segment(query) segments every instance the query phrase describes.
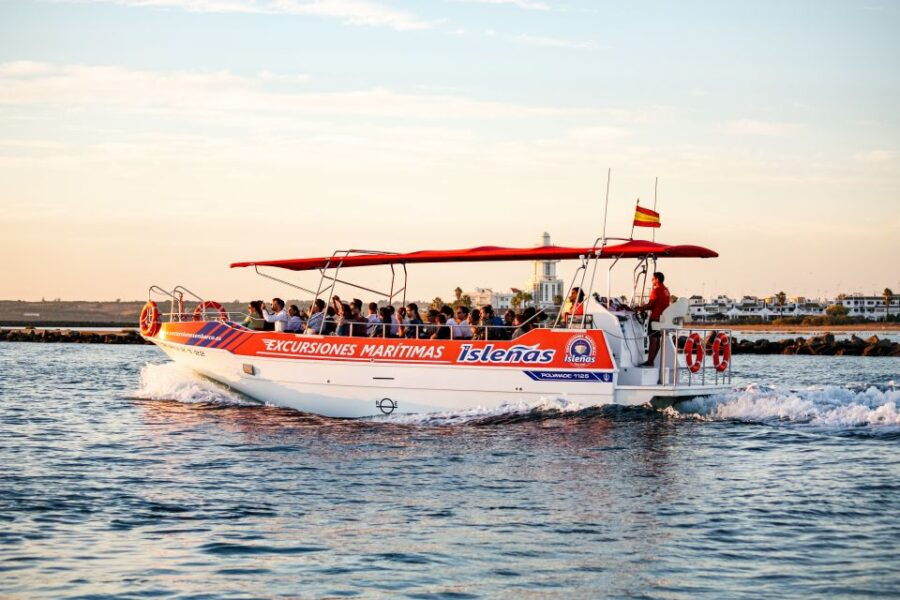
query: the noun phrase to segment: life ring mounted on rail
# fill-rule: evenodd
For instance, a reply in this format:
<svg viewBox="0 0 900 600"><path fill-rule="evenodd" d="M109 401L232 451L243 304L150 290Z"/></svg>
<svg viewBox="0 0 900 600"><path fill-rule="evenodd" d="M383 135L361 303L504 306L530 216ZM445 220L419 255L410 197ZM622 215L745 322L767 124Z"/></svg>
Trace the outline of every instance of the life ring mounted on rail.
<svg viewBox="0 0 900 600"><path fill-rule="evenodd" d="M729 368L731 358L731 345L729 337L726 333L720 332L715 338L712 347L712 359L714 368L718 372L722 372Z"/></svg>
<svg viewBox="0 0 900 600"><path fill-rule="evenodd" d="M705 356L705 350L703 342L699 334L695 332L690 335L685 342L683 351L685 356L685 362L688 369L691 373L697 373L702 368Z"/></svg>
<svg viewBox="0 0 900 600"><path fill-rule="evenodd" d="M203 320L203 314L208 311L218 311L220 320L227 321L228 319L228 313L220 303L210 300L204 300L193 310L193 320L198 321Z"/></svg>
<svg viewBox="0 0 900 600"><path fill-rule="evenodd" d="M158 333L161 327L160 313L156 302L152 300L148 300L141 310L139 323L141 335L152 337Z"/></svg>

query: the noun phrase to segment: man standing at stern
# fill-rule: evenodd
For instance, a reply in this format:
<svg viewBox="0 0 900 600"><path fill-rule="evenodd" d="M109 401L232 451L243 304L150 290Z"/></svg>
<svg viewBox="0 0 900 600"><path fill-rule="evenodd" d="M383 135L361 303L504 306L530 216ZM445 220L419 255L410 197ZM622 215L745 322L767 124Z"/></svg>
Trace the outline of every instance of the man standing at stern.
<svg viewBox="0 0 900 600"><path fill-rule="evenodd" d="M647 304L637 307L637 311L650 311L649 324L648 323L649 341L648 356L647 361L637 366L640 367L652 367L654 363L660 347L661 332L654 329L654 324L658 324L661 314L670 304L671 301L669 289L664 285L665 277L663 273L659 272L654 272L652 279L653 286Z"/></svg>

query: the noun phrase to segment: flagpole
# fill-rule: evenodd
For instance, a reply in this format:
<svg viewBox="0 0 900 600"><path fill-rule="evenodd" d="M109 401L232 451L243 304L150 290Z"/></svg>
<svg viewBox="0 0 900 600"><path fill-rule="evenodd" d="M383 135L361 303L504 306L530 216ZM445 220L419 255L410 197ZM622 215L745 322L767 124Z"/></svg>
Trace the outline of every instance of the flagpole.
<svg viewBox="0 0 900 600"><path fill-rule="evenodd" d="M633 219L630 238L632 240L634 239L633 236L635 226L634 219ZM639 206L639 199L638 197L636 204L636 206Z"/></svg>
<svg viewBox="0 0 900 600"><path fill-rule="evenodd" d="M656 176L654 186L654 201L653 208L654 212L658 212L657 209L657 199L658 179ZM652 241L655 242L655 232L656 228L653 228L652 237Z"/></svg>
<svg viewBox="0 0 900 600"><path fill-rule="evenodd" d="M606 236L605 238L606 231L608 208L609 194L611 174L611 168L608 168L608 176L607 181L605 203L603 225L602 235L601 242L601 248L605 246Z"/></svg>

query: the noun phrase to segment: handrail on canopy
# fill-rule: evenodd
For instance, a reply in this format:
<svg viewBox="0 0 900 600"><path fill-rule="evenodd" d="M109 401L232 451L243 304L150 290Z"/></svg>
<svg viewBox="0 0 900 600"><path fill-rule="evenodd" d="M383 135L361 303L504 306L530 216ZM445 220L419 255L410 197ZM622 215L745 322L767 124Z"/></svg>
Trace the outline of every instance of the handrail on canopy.
<svg viewBox="0 0 900 600"><path fill-rule="evenodd" d="M696 245L668 245L642 240L632 240L621 244L576 248L571 247L547 246L528 248L511 248L491 246L441 251L430 250L407 253L392 253L374 252L345 255L336 260L336 256L279 260L238 262L230 264L232 268L268 266L300 271L328 269L339 262L341 269L351 267L420 263L556 260L576 259L580 257L617 259L622 258L644 258L651 256L658 258L714 258L718 256L715 251Z"/></svg>

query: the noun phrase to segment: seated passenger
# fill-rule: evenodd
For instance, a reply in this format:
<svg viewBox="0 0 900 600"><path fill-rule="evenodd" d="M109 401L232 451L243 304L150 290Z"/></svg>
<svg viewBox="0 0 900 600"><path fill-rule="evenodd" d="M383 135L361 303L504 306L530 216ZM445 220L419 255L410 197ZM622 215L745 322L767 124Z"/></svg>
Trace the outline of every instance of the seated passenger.
<svg viewBox="0 0 900 600"><path fill-rule="evenodd" d="M366 319L369 324L367 328L366 335L371 337L375 333L376 325L379 321L378 310L378 305L374 302L370 302L368 305L368 314L366 317Z"/></svg>
<svg viewBox="0 0 900 600"><path fill-rule="evenodd" d="M562 318L561 320L564 327L568 327L571 321L576 317L580 317L584 314L585 302L585 293L578 287L573 287L561 310Z"/></svg>
<svg viewBox="0 0 900 600"><path fill-rule="evenodd" d="M284 331L288 321L288 315L285 309L285 304L283 300L279 298L273 298L271 305L272 312L269 312L263 305L263 316L266 322L274 324L274 330L278 332L282 332Z"/></svg>
<svg viewBox="0 0 900 600"><path fill-rule="evenodd" d="M397 329L396 333L398 337L406 337L406 327L408 324L408 320L406 316L406 309L404 306L400 306L395 312L393 316L393 322L397 325Z"/></svg>
<svg viewBox="0 0 900 600"><path fill-rule="evenodd" d="M334 335L337 325L337 314L335 310L332 306L328 306L325 310L324 325L322 329L322 335Z"/></svg>
<svg viewBox="0 0 900 600"><path fill-rule="evenodd" d="M323 324L325 304L324 299L318 298L309 306L308 313L307 326L304 333L311 334L319 334Z"/></svg>
<svg viewBox="0 0 900 600"><path fill-rule="evenodd" d="M500 340L504 339L503 334L503 330L499 328L504 324L503 319L495 315L492 306L489 304L484 306L481 311L481 318L485 336L483 339L490 340Z"/></svg>
<svg viewBox="0 0 900 600"><path fill-rule="evenodd" d="M515 314L514 326L515 324L516 328L512 334L512 339L515 339L526 333L531 329L530 325L527 321L527 317L522 313Z"/></svg>
<svg viewBox="0 0 900 600"><path fill-rule="evenodd" d="M511 340L515 327L515 319L516 315L515 310L509 309L504 313L503 322L503 327L502 331L504 340Z"/></svg>
<svg viewBox="0 0 900 600"><path fill-rule="evenodd" d="M354 324L354 320L351 306L346 303L341 303L336 327L336 335L341 336L350 336L352 333L352 328Z"/></svg>
<svg viewBox="0 0 900 600"><path fill-rule="evenodd" d="M436 326L435 332L431 335L431 339L451 339L451 327L447 325L447 318L445 314L440 311L436 316L435 326Z"/></svg>
<svg viewBox="0 0 900 600"><path fill-rule="evenodd" d="M445 319L445 323L448 327L452 338L453 331L453 327L457 325L457 322L454 318L454 312L452 308L444 304L440 309L440 313L444 315Z"/></svg>
<svg viewBox="0 0 900 600"><path fill-rule="evenodd" d="M392 333L393 325L393 317L391 309L387 306L384 306L379 309L379 321L375 323L373 333L369 337L382 338L395 338L396 336Z"/></svg>
<svg viewBox="0 0 900 600"><path fill-rule="evenodd" d="M477 308L472 310L469 314L467 322L472 333L472 340L486 340L486 332L481 319L481 312Z"/></svg>
<svg viewBox="0 0 900 600"><path fill-rule="evenodd" d="M472 329L468 323L469 311L468 307L464 306L459 306L456 310L456 320L457 324L454 326L452 334L454 339L462 339L466 340L472 338L473 333Z"/></svg>
<svg viewBox="0 0 900 600"><path fill-rule="evenodd" d="M248 306L248 315L241 324L246 327L252 330L261 331L265 329L265 320L263 316L263 307L261 301L251 301Z"/></svg>
<svg viewBox="0 0 900 600"><path fill-rule="evenodd" d="M292 304L288 310L288 321L284 332L300 332L303 328L303 321L300 310L297 305Z"/></svg>
<svg viewBox="0 0 900 600"><path fill-rule="evenodd" d="M435 309L429 309L425 314L425 325L420 329L419 338L422 339L430 339L437 330L438 319L439 311Z"/></svg>
<svg viewBox="0 0 900 600"><path fill-rule="evenodd" d="M414 303L409 303L406 308L407 320L407 325L405 328L405 336L403 337L417 339L422 336L421 331L423 322L419 314L418 306Z"/></svg>
<svg viewBox="0 0 900 600"><path fill-rule="evenodd" d="M354 298L350 304L352 309L354 318L358 320L362 316L362 308L363 304L362 299Z"/></svg>

